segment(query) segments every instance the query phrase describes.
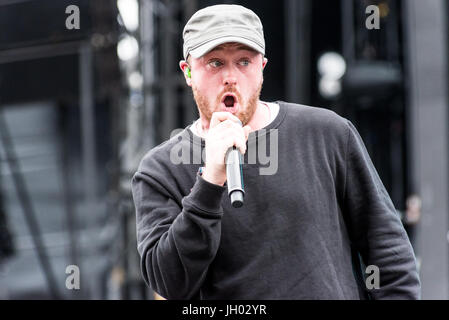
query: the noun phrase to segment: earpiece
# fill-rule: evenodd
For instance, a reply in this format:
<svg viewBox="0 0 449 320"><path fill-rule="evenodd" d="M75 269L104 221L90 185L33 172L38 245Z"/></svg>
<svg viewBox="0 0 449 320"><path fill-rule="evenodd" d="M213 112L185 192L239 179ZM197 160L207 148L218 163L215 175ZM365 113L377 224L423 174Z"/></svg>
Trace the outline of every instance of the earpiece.
<svg viewBox="0 0 449 320"><path fill-rule="evenodd" d="M189 67L186 67L186 73L188 78L191 78L191 72Z"/></svg>

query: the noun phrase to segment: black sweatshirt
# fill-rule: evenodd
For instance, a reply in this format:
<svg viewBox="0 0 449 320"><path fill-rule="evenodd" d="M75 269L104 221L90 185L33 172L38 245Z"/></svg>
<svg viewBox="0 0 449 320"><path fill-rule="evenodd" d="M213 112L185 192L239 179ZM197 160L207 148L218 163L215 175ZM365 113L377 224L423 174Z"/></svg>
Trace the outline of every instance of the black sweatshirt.
<svg viewBox="0 0 449 320"><path fill-rule="evenodd" d="M146 154L133 178L133 195L136 208L138 249L144 278L154 291L169 299L363 299L359 290L365 283L356 281L351 256L351 244L357 249L365 265L376 265L380 272L380 288L368 290L373 299L420 299L420 284L413 250L391 200L372 163L360 136L351 122L326 109L279 102L280 110L276 118L266 127L250 134L243 166L243 175L245 187L244 207L234 209L230 204L226 186L218 186L205 181L198 173L201 157L197 153L204 148L204 140L194 135L189 126L176 136L154 148ZM254 152L256 144L262 156ZM263 154L272 157L269 164Z"/></svg>

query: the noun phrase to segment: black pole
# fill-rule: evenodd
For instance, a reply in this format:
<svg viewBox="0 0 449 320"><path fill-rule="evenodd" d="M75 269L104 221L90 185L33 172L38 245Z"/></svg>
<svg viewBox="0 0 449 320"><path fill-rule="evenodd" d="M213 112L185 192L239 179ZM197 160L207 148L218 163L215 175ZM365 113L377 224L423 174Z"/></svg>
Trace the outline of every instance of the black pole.
<svg viewBox="0 0 449 320"><path fill-rule="evenodd" d="M74 192L72 189L70 178L70 142L70 129L67 113L70 117L69 108L64 104L59 106L62 109L60 121L60 131L62 132L60 140L61 152L61 158L62 186L64 197L64 203L66 216L66 220L69 239L69 257L70 265L76 265L81 268L79 259L78 258L78 250L77 219L75 209L73 196ZM72 290L73 296L80 290Z"/></svg>

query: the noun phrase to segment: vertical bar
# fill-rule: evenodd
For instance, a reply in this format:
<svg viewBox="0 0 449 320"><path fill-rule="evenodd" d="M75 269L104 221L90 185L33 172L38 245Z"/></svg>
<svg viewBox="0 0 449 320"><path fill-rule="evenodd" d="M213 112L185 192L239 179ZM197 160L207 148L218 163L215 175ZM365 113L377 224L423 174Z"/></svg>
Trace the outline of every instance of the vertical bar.
<svg viewBox="0 0 449 320"><path fill-rule="evenodd" d="M77 250L77 223L76 214L74 208L74 198L73 200L74 191L71 184L71 169L69 156L70 152L69 138L67 125L68 125L67 121L64 121L62 131L62 137L60 141L61 147L61 163L62 185L66 218L67 228L69 236L69 257L68 265L79 265ZM72 290L72 295L75 296L77 290ZM67 109L65 107L62 112L67 113Z"/></svg>
<svg viewBox="0 0 449 320"><path fill-rule="evenodd" d="M196 104L192 98L191 89L185 84L182 85L183 91L183 103L185 119L186 123L191 123L198 118L199 114L198 113ZM183 16L183 20L181 23L181 28L178 35L182 42L182 32L184 26L190 18L198 9L198 0L183 0L183 10L182 14ZM183 77L181 81L184 81Z"/></svg>
<svg viewBox="0 0 449 320"><path fill-rule="evenodd" d="M285 43L286 51L285 49L286 59L285 71L286 79L286 99L292 102L298 102L298 92L300 89L298 83L297 71L298 67L297 44L300 40L299 35L297 32L298 16L298 2L294 0L285 0L284 8L285 12L284 27L286 36Z"/></svg>
<svg viewBox="0 0 449 320"><path fill-rule="evenodd" d="M154 123L155 115L155 104L154 91L156 75L155 64L156 55L155 36L156 28L154 14L154 4L153 0L141 0L139 5L141 26L140 25L141 51L142 70L144 85L144 120L144 128L139 128L144 131L145 140L143 142L142 148L147 149L153 147L156 143Z"/></svg>
<svg viewBox="0 0 449 320"><path fill-rule="evenodd" d="M162 105L160 106L162 114L162 122L160 127L161 131L161 138L164 140L168 139L172 130L176 128L178 114L177 109L177 81L175 81L175 74L173 66L178 65L174 54L175 50L174 41L174 30L177 30L174 26L173 15L175 9L173 5L170 1L165 1L166 9L166 13L162 18L162 32L161 36L162 48L162 84L163 82L162 91Z"/></svg>
<svg viewBox="0 0 449 320"><path fill-rule="evenodd" d="M294 0L285 0L284 5L284 13L285 17L284 27L286 36L285 43L286 62L285 66L286 84L286 100L298 103L308 103L310 98L309 96L310 90L310 33L311 23L310 19L311 13L311 2L307 0L298 1Z"/></svg>
<svg viewBox="0 0 449 320"><path fill-rule="evenodd" d="M82 149L82 162L84 186L84 208L86 211L84 217L88 226L96 214L94 206L96 201L97 188L96 177L96 167L95 144L96 146L95 131L93 81L93 74L92 51L89 43L83 43L80 49L79 62L79 77L80 97L81 127ZM95 271L92 267L88 274L92 277L91 281L85 282L89 284L91 289L88 294L92 295L91 298L96 298L94 293L96 285L95 279ZM80 275L85 274L80 264ZM83 282L83 276L80 281Z"/></svg>
<svg viewBox="0 0 449 320"><path fill-rule="evenodd" d="M94 203L97 191L96 175L96 161L95 148L96 144L95 133L95 126L94 105L92 65L92 51L90 45L87 43L82 45L80 53L80 75L81 121L82 149L82 156L84 176L85 192L85 198L89 208Z"/></svg>
<svg viewBox="0 0 449 320"><path fill-rule="evenodd" d="M420 195L422 199L421 221L417 227L417 252L422 262L421 267L422 299L449 299L448 250L447 234L449 225L448 220L449 209L448 136L448 112L447 37L446 4L444 0L423 1L417 0L408 0L403 2L404 8L406 39L407 48L404 52L406 60L407 71L410 77L408 85L407 97L409 102L408 123L409 146L411 163L411 176L413 190Z"/></svg>
<svg viewBox="0 0 449 320"><path fill-rule="evenodd" d="M354 4L353 0L341 0L342 10L341 9L342 21L342 46L343 56L348 63L354 62L355 58L355 46L354 13Z"/></svg>

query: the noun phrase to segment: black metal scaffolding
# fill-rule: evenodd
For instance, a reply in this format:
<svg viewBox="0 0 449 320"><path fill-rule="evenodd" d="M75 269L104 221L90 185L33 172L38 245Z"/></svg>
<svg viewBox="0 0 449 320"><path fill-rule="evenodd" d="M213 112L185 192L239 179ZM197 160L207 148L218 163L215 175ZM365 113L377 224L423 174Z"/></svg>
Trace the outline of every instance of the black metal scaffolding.
<svg viewBox="0 0 449 320"><path fill-rule="evenodd" d="M32 250L37 254L39 265L33 266L38 278L42 271L45 285L37 295L50 298L70 298L153 299L152 291L143 282L136 248L135 215L131 190L131 179L145 153L168 138L175 129L185 127L198 117L197 107L177 63L182 58L182 31L186 22L197 9L219 3L242 4L254 10L261 18L264 25L268 63L265 70L262 98L302 103L331 109L355 122L399 213L406 211L406 197L416 193L422 200L422 216L415 248L420 261L424 298L446 299L449 295L449 257L448 253L449 179L448 169L449 143L447 87L447 5L443 0L427 1L289 0L266 2L256 0L234 1L188 0L138 0L139 22L137 30L128 30L124 24L115 0L10 0L0 2L0 20L10 29L0 35L0 152L0 184L11 178L16 191L0 191L0 229L2 225L2 212L16 248L14 256L0 264L15 263ZM47 124L56 128L57 138L35 135L33 141L54 140L58 163L49 174L60 177L60 188L45 201L29 184L40 186L32 172L23 168L24 157L38 157L24 154L19 142L28 137L14 136L15 128L10 126L6 113L38 103L47 103L57 115L57 125L47 118ZM338 53L346 62L346 71L341 80L341 92L331 99L320 92L320 76L317 66L319 58L326 52ZM63 264L79 265L82 275L80 292L66 291ZM125 37L136 39L139 51L136 57L120 60L117 55L117 44ZM65 6L75 4L81 8L81 29L69 31L65 27ZM381 15L380 31L365 29L365 7L372 4L379 6ZM14 233L15 216L11 218L10 205L17 198L30 234ZM46 201L61 202L61 214L48 213L38 205ZM49 216L64 221L56 232L45 224ZM14 24L18 16L29 15L29 23L17 28ZM48 182L42 179L42 189ZM59 258L63 249L64 261ZM23 292L12 298L25 296Z"/></svg>

